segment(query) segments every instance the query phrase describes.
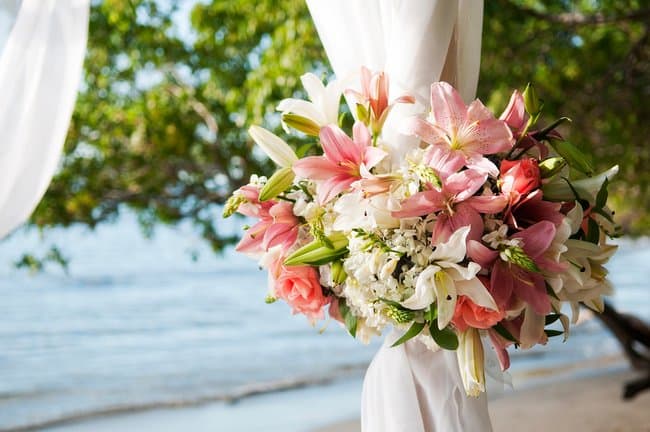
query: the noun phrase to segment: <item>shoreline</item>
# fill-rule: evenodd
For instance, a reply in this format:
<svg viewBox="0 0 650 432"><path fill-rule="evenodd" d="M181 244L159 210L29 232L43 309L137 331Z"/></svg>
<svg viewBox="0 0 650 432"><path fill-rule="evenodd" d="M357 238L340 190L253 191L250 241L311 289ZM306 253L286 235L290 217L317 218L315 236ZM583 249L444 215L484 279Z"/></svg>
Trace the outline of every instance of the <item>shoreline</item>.
<svg viewBox="0 0 650 432"><path fill-rule="evenodd" d="M182 406L172 406L125 413L95 416L62 422L47 427L23 428L19 430L39 430L53 432L97 432L118 430L127 431L136 431L155 426L156 430L174 432L182 430L205 431L223 430L229 432L257 430L291 432L317 431L322 432L339 432L358 431L359 404L361 392L362 376L349 375L329 383L253 396L231 403L221 401ZM497 406L523 394L579 381L596 382L613 376L622 381L630 373L621 354L573 363L513 372L514 389L508 388L490 393L490 404Z"/></svg>

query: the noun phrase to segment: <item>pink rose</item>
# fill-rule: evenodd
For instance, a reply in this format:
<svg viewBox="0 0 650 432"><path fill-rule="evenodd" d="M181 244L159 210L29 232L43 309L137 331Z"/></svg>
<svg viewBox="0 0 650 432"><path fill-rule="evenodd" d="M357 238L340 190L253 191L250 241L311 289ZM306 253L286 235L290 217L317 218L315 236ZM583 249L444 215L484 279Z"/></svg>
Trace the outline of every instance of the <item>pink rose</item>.
<svg viewBox="0 0 650 432"><path fill-rule="evenodd" d="M283 299L290 305L294 314L301 313L305 315L311 320L321 319L324 317L323 308L329 303L330 299L324 295L319 280L318 272L312 266L283 266L280 271L275 283L274 289L276 297Z"/></svg>
<svg viewBox="0 0 650 432"><path fill-rule="evenodd" d="M541 178L537 160L529 158L514 161L502 160L500 170L502 183L501 190L507 194L515 193L515 195L524 195L538 188L541 184Z"/></svg>

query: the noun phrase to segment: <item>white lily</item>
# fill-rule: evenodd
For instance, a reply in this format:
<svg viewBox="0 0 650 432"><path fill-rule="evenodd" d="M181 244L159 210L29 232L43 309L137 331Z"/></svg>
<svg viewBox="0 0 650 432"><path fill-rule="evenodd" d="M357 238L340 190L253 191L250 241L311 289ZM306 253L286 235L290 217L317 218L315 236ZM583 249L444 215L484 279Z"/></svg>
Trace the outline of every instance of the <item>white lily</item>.
<svg viewBox="0 0 650 432"><path fill-rule="evenodd" d="M249 134L255 142L268 156L272 160L279 166L284 168L292 166L298 159L295 153L285 141L271 132L259 126L252 125L248 130Z"/></svg>
<svg viewBox="0 0 650 432"><path fill-rule="evenodd" d="M325 86L317 76L311 73L307 73L301 76L301 82L308 95L310 101L292 98L282 100L276 109L284 114L294 114L309 120L316 124L319 128L331 124L338 124L339 104L342 91L340 83L336 80L331 81Z"/></svg>
<svg viewBox="0 0 650 432"><path fill-rule="evenodd" d="M573 188L577 191L581 198L586 199L592 204L595 202L595 198L602 185L606 179L611 179L618 173L619 169L618 164L608 170L601 173L595 176L583 179L571 181ZM576 198L574 192L564 178L557 176L550 182L544 185L542 188L545 199L556 201L570 201Z"/></svg>
<svg viewBox="0 0 650 432"><path fill-rule="evenodd" d="M400 220L391 216L391 211L395 204L391 203L391 196L387 194L376 195L365 199L360 191L342 195L334 204L333 209L337 216L332 226L333 230L338 231L349 232L356 228L361 228L370 231L378 229L396 228L400 226Z"/></svg>
<svg viewBox="0 0 650 432"><path fill-rule="evenodd" d="M459 334L459 346L456 352L461 376L467 396L478 397L485 389L484 353L479 331L474 328L468 328L466 331Z"/></svg>
<svg viewBox="0 0 650 432"><path fill-rule="evenodd" d="M458 264L466 258L466 239L471 227L467 226L456 230L446 243L438 244L428 260L433 263L423 270L416 280L415 293L407 299L401 302L404 307L415 310L428 308L435 300L437 302L438 312L438 326L441 330L446 327L452 319L456 307L457 296L464 295L468 297L477 305L496 310L497 306L494 300L485 287L476 276L481 269L479 264L471 262L465 267Z"/></svg>

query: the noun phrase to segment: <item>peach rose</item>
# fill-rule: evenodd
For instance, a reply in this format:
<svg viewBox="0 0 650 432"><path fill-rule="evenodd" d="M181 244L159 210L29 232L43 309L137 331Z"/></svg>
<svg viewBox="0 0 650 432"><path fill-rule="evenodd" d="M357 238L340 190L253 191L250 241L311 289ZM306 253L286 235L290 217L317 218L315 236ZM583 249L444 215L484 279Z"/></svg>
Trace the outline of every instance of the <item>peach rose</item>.
<svg viewBox="0 0 650 432"><path fill-rule="evenodd" d="M283 299L290 305L294 314L301 313L305 315L312 321L324 318L323 308L329 303L330 299L323 295L317 271L312 266L283 266L280 271L275 283L274 289L276 297Z"/></svg>
<svg viewBox="0 0 650 432"><path fill-rule="evenodd" d="M459 296L456 305L455 311L452 322L457 329L461 331L465 331L469 327L481 329L487 329L492 327L504 318L504 312L497 311L477 305L467 296Z"/></svg>

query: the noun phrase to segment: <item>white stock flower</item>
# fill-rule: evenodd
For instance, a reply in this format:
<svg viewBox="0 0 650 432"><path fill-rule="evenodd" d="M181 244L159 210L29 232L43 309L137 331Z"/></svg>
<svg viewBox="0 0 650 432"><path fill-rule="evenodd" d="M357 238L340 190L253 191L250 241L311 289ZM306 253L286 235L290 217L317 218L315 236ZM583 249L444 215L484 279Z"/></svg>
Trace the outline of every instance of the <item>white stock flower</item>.
<svg viewBox="0 0 650 432"><path fill-rule="evenodd" d="M458 264L466 259L466 239L471 227L463 227L454 232L446 243L439 244L428 259L432 264L422 271L418 277L415 286L415 294L400 303L405 307L416 310L428 308L435 300L438 306L438 325L441 330L446 327L452 319L455 309L457 296L465 295L478 305L496 310L497 308L494 300L487 290L476 276L482 267L472 261L465 267Z"/></svg>
<svg viewBox="0 0 650 432"><path fill-rule="evenodd" d="M377 229L397 228L400 224L399 220L392 217L391 212L392 205L391 198L388 194L375 195L364 199L362 193L357 191L345 194L336 200L333 207L336 217L332 227L336 231L340 231L349 232L356 228L360 228L369 231Z"/></svg>
<svg viewBox="0 0 650 432"><path fill-rule="evenodd" d="M248 130L249 134L260 148L266 153L268 157L272 160L279 166L284 168L292 166L298 159L295 153L287 143L279 137L262 127L253 125Z"/></svg>

